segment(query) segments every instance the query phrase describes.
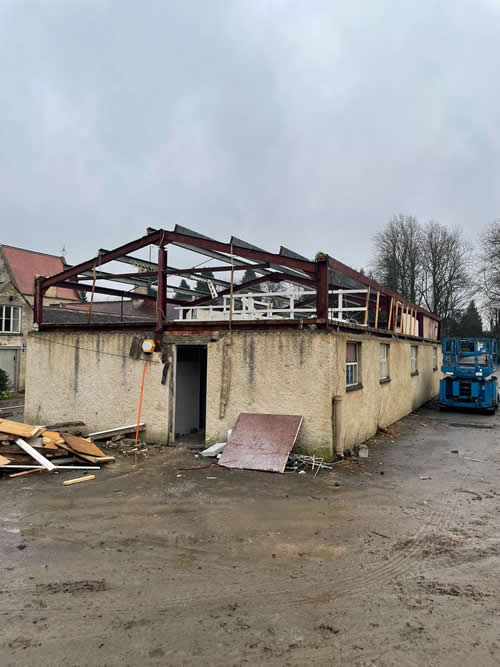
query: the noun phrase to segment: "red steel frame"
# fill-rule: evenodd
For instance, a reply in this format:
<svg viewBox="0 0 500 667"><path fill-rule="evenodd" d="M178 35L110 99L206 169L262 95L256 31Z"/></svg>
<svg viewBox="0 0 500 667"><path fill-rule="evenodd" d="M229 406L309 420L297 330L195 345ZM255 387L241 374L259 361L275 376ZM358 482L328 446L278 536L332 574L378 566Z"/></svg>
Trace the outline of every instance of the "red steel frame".
<svg viewBox="0 0 500 667"><path fill-rule="evenodd" d="M193 300L172 299L167 297L167 275L177 276L201 273L204 268L177 269L168 266L166 246L171 243L188 246L195 252L210 251L228 262L225 266L205 267L206 270L221 271L261 269L264 274L250 281L233 285L233 292L249 289L265 281L278 282L285 281L301 285L316 291L316 318L309 320L265 321L259 320L246 320L242 323L231 322L237 328L287 328L306 324L327 327L329 319L329 289L339 287L332 283L330 273L340 274L369 289L368 295L352 295L353 301L372 308L379 303L379 311L386 313L385 326L378 325L376 330L392 332L397 328L394 319L388 327L390 303L397 303L415 312L418 323L417 337L422 338L424 316L439 322L439 318L348 266L323 253L318 253L314 262L282 252L277 254L233 242L225 243L201 236L160 229L151 231L146 235L110 251L100 251L96 257L49 277L36 276L35 280L34 321L41 330L82 328L82 324L43 325L43 306L44 296L50 287L62 287L131 299L156 301L156 339L159 344L167 327L166 315L168 303L184 306L194 307L211 302L215 298L208 294ZM158 245L158 261L156 270L139 273L107 274L106 279L120 278L122 282L132 281L136 278L157 276L157 296L94 285L87 285L81 282L91 278L79 276L81 273L99 269L103 265L149 245ZM169 322L168 330L188 333L200 330L214 331L227 328L228 321L202 322ZM101 323L92 323L84 327L94 329L109 329ZM235 257L250 260L255 264L233 262ZM219 292L217 298L231 293L231 288ZM144 322L144 329L151 330L151 322ZM307 298L303 304L314 302L314 298ZM137 328L141 324L135 323L130 327ZM367 321L368 329L373 329ZM127 328L123 325L114 328ZM376 322L381 323L377 315Z"/></svg>

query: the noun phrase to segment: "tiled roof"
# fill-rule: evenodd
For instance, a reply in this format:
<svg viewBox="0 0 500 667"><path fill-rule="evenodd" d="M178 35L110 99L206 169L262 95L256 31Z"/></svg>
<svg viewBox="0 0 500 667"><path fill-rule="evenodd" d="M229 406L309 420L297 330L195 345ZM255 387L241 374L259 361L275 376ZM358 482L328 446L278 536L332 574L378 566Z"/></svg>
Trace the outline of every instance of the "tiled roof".
<svg viewBox="0 0 500 667"><path fill-rule="evenodd" d="M61 257L37 252L5 245L1 245L3 252L16 286L21 293L27 295L33 295L34 291L34 277L38 274L42 276L51 276L64 270L65 266ZM79 301L79 297L75 290L57 287L56 294L57 298Z"/></svg>

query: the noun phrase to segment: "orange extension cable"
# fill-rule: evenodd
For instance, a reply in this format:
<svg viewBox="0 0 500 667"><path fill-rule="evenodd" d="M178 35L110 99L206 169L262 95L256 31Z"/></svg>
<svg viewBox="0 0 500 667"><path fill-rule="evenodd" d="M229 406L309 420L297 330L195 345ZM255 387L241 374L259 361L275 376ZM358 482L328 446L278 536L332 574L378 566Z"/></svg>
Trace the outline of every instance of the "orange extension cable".
<svg viewBox="0 0 500 667"><path fill-rule="evenodd" d="M143 394L144 388L145 376L147 361L144 362L142 377L139 403L137 424L136 431L135 443L135 447L137 448L140 422L142 406ZM137 450L134 454L134 465L137 465Z"/></svg>

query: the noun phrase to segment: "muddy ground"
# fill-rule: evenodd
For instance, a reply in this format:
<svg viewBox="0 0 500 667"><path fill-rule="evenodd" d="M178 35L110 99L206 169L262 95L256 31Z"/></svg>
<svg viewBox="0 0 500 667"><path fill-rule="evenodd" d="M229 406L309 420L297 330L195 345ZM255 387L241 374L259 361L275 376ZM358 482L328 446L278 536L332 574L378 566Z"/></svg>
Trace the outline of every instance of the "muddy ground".
<svg viewBox="0 0 500 667"><path fill-rule="evenodd" d="M467 666L484 667L500 664L500 451L500 417L459 415L425 410L399 423L400 436L377 437L368 459L347 461L330 473L282 475L212 469L177 472L178 468L201 464L188 450L170 448L133 466L133 457L124 457L96 473L96 481L64 488L62 482L72 473L37 473L15 479L0 478L1 520L0 656L2 665L40 666L237 665ZM463 422L470 422L494 428L466 427Z"/></svg>

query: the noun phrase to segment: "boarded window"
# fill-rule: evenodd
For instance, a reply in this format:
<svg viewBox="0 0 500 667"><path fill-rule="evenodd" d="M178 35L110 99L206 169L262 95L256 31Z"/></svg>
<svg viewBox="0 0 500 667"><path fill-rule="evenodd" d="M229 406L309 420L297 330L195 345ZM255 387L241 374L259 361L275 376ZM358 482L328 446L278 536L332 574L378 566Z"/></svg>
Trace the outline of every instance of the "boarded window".
<svg viewBox="0 0 500 667"><path fill-rule="evenodd" d="M359 364L359 353L360 343L348 342L346 345L346 387L354 386L360 383Z"/></svg>
<svg viewBox="0 0 500 667"><path fill-rule="evenodd" d="M379 355L380 379L387 379L390 377L389 366L389 351L390 347L389 344L380 344L379 349Z"/></svg>
<svg viewBox="0 0 500 667"><path fill-rule="evenodd" d="M418 347L416 346L411 346L410 366L411 374L416 374L418 370Z"/></svg>
<svg viewBox="0 0 500 667"><path fill-rule="evenodd" d="M20 333L20 307L4 305L0 305L0 332L7 333Z"/></svg>

